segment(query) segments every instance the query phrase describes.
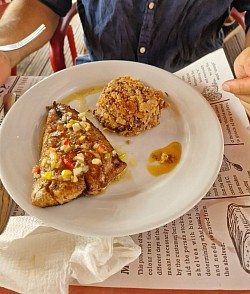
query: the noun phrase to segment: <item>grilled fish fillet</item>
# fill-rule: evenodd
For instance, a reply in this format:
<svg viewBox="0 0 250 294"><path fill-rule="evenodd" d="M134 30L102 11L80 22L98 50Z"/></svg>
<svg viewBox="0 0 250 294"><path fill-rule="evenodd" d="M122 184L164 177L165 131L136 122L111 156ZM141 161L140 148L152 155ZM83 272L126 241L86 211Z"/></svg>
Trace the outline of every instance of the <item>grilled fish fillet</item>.
<svg viewBox="0 0 250 294"><path fill-rule="evenodd" d="M115 150L99 129L94 126L86 117L84 113L79 113L67 105L54 102L52 106L48 108L48 114L42 144L41 154L38 165L33 167L33 188L31 196L33 205L41 207L51 206L66 203L84 194L88 194L93 195L98 194L105 190L109 183L115 179L123 172L127 165L126 163L120 160Z"/></svg>

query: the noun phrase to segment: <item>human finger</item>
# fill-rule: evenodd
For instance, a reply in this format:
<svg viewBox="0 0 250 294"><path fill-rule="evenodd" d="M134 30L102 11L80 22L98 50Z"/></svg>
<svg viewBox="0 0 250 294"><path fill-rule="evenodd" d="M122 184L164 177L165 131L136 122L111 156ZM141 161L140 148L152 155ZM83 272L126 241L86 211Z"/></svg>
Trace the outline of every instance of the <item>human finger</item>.
<svg viewBox="0 0 250 294"><path fill-rule="evenodd" d="M250 75L249 77L232 79L227 81L222 84L222 89L235 95L249 95L250 97Z"/></svg>
<svg viewBox="0 0 250 294"><path fill-rule="evenodd" d="M234 71L236 78L242 78L249 77L250 75L250 47L245 49L236 57L234 64Z"/></svg>

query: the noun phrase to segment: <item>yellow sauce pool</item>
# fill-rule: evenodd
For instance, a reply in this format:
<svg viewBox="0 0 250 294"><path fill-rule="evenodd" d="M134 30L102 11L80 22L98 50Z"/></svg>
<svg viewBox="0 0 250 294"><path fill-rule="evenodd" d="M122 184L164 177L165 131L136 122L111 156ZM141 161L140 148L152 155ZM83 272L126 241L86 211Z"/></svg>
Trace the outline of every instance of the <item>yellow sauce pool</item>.
<svg viewBox="0 0 250 294"><path fill-rule="evenodd" d="M105 86L106 85L97 85L99 86L94 86L82 89L75 92L71 94L60 100L60 103L66 104L70 104L70 102L75 101L77 101L79 109L77 110L80 112L86 112L89 110L86 103L86 99L85 98L89 95L95 94L102 91Z"/></svg>

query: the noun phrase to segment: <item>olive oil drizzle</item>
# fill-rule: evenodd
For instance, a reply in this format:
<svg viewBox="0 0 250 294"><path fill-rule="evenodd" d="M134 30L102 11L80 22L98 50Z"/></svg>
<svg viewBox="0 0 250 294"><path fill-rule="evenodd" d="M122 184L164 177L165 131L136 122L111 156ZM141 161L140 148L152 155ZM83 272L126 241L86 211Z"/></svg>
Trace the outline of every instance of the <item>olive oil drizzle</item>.
<svg viewBox="0 0 250 294"><path fill-rule="evenodd" d="M95 94L102 91L105 86L106 85L97 85L99 86L94 86L82 89L75 92L71 94L60 100L60 103L66 104L70 104L70 102L75 101L77 101L79 106L79 112L86 112L89 110L86 103L86 99L85 98L89 95Z"/></svg>

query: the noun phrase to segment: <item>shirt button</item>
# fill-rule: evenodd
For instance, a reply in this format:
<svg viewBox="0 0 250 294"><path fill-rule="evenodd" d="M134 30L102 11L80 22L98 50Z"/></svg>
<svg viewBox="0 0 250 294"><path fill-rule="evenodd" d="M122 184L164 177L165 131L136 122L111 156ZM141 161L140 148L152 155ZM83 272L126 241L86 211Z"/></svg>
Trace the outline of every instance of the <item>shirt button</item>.
<svg viewBox="0 0 250 294"><path fill-rule="evenodd" d="M154 2L150 2L148 6L149 9L153 9L155 5Z"/></svg>
<svg viewBox="0 0 250 294"><path fill-rule="evenodd" d="M143 53L142 54L146 52L146 48L145 47L141 47L139 51L141 52L139 53Z"/></svg>

